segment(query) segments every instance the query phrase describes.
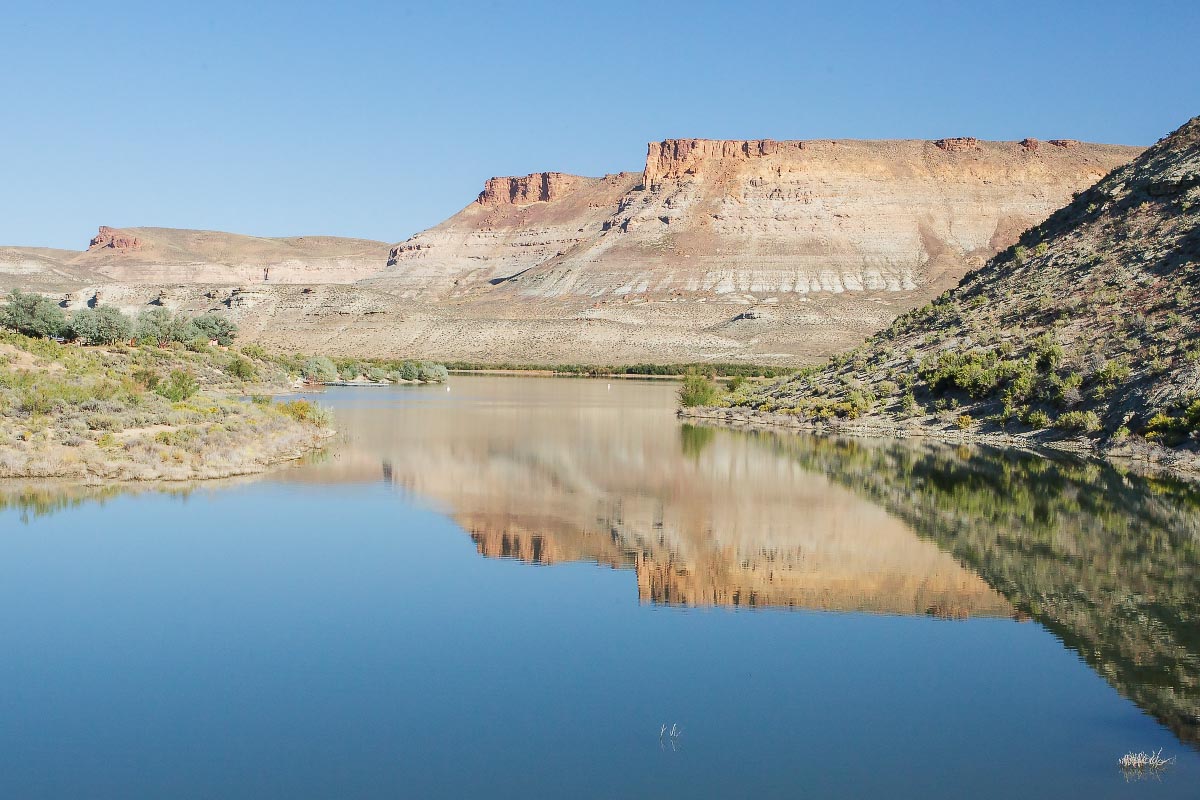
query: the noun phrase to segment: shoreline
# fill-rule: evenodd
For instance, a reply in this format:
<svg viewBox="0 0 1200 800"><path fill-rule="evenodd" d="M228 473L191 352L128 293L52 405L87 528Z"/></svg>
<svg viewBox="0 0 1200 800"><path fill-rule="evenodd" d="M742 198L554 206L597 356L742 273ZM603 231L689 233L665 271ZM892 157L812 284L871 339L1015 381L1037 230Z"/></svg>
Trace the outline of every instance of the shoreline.
<svg viewBox="0 0 1200 800"><path fill-rule="evenodd" d="M325 448L338 432L333 429L324 429L310 433L307 441L269 454L260 459L236 465L228 464L212 468L202 463L198 468L151 474L147 471L134 469L133 463L127 460L81 461L73 462L74 468L38 469L0 474L0 486L9 482L44 480L68 482L80 486L135 485L204 483L262 474L272 469L304 458Z"/></svg>
<svg viewBox="0 0 1200 800"><path fill-rule="evenodd" d="M1037 432L1017 433L958 430L946 425L945 429L923 422L904 424L877 417L851 421L840 420L813 422L791 415L714 406L697 406L677 408L677 418L700 420L736 429L769 430L816 435L843 435L857 438L892 439L924 439L951 445L981 445L1043 456L1067 455L1098 460L1142 473L1156 473L1193 483L1200 483L1200 453L1169 449L1143 440L1114 447L1102 447L1076 438L1048 436Z"/></svg>

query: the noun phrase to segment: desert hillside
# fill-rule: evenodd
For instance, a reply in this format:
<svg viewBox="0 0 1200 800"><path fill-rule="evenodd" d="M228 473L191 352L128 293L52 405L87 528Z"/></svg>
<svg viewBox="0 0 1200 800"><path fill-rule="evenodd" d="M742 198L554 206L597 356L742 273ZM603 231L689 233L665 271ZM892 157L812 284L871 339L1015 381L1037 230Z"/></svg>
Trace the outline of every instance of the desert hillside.
<svg viewBox="0 0 1200 800"><path fill-rule="evenodd" d="M844 426L874 423L900 429L1022 436L1037 441L1064 439L1120 451L1137 449L1142 441L1164 448L1163 458L1196 466L1200 418L1200 116L1088 190L935 302L902 317L859 349L814 372L762 390L735 393L728 402L736 408L804 424L823 420Z"/></svg>
<svg viewBox="0 0 1200 800"><path fill-rule="evenodd" d="M490 179L476 199L450 219L391 248L377 242L321 237L274 239L153 228L101 229L86 252L70 255L9 249L0 261L0 278L23 288L62 292L63 303L110 303L131 312L153 303L191 312L223 311L236 318L246 338L274 348L523 364L730 361L781 364L811 363L852 347L902 313L933 299L1112 169L1131 160L1141 149L1064 140L997 142L961 138L930 141L722 141L683 139L650 143L643 172L588 178L553 172Z"/></svg>
<svg viewBox="0 0 1200 800"><path fill-rule="evenodd" d="M101 226L84 252L12 247L0 249L0 277L14 284L21 275L55 288L93 282L206 284L231 282L278 283L349 283L377 272L385 261L388 246L382 242L326 236L267 238L211 231L158 228L113 228Z"/></svg>

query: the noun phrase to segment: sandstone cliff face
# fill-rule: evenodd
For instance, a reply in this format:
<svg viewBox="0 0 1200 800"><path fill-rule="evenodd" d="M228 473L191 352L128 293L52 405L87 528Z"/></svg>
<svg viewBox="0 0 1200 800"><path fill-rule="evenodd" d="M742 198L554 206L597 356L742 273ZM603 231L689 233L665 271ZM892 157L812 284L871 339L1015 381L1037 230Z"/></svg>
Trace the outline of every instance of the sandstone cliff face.
<svg viewBox="0 0 1200 800"><path fill-rule="evenodd" d="M640 183L623 174L599 181L552 173L490 180L477 203L443 224L394 248L387 271L371 283L403 292L507 293L536 298L736 299L743 302L762 302L825 292L940 292L1099 178L1137 153L1137 148L1096 145L1045 147L962 138L929 142L668 140L650 144Z"/></svg>
<svg viewBox="0 0 1200 800"><path fill-rule="evenodd" d="M385 271L363 283L406 296L441 297L489 289L497 282L509 279L528 269L555 258L599 236L610 213L639 180L637 174L627 173L591 178L554 173L539 173L522 177L490 178L477 201L450 219L391 248Z"/></svg>
<svg viewBox="0 0 1200 800"><path fill-rule="evenodd" d="M901 312L934 297L1111 169L1138 154L1138 148L1073 143L991 142L964 138L933 141L725 141L682 139L650 143L642 176L626 173L595 179L548 173L490 180L476 202L445 222L392 248L387 269L360 285L427 302L397 325L397 335L421 342L439 356L533 361L712 360L808 361L851 346ZM435 318L441 311L456 322L453 330Z"/></svg>
<svg viewBox="0 0 1200 800"><path fill-rule="evenodd" d="M477 200L480 205L526 204L534 202L548 202L560 199L572 190L580 180L585 180L576 176L555 172L542 172L520 177L495 177L488 180Z"/></svg>

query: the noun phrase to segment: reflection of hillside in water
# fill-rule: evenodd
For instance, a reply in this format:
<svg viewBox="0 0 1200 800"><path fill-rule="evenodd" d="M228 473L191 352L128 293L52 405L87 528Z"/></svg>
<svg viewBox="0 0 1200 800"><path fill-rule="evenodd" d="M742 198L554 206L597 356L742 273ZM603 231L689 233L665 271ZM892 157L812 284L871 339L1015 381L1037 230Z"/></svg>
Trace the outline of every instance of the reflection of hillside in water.
<svg viewBox="0 0 1200 800"><path fill-rule="evenodd" d="M931 540L981 576L1019 610L1043 624L1115 687L1192 744L1200 744L1200 492L1193 486L1127 475L1094 462L1052 461L1033 456L927 445L887 444L771 434L746 434L766 449L850 488L907 521L921 537Z"/></svg>
<svg viewBox="0 0 1200 800"><path fill-rule="evenodd" d="M931 543L919 540L907 525L869 501L742 437L677 424L663 398L671 386L622 387L620 392L606 393L604 384L587 381L541 381L539 400L519 397L462 405L417 404L382 413L377 409L337 408L339 426L351 439L327 464L288 475L309 480L386 479L452 515L470 534L481 554L545 564L567 561L588 561L635 570L640 598L653 602L690 605L775 606L946 616L1012 615L1012 608L984 582ZM513 391L529 390L528 381L509 381Z"/></svg>

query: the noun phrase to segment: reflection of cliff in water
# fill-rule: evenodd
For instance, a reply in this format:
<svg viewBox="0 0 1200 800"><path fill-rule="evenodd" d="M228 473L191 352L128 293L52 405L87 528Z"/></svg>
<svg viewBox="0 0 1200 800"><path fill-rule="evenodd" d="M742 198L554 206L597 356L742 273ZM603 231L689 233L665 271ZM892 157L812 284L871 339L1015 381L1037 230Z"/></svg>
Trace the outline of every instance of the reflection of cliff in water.
<svg viewBox="0 0 1200 800"><path fill-rule="evenodd" d="M305 480L384 479L443 510L468 531L480 554L541 564L588 561L635 571L639 598L649 602L685 605L768 606L963 617L1013 615L1012 607L986 583L875 504L746 438L678 424L669 409L671 386L645 387L648 403L635 402L640 388L625 386L610 395L596 382L542 381L537 391L553 395L539 403L486 402L463 411L451 405L415 406L384 415L372 409L338 408L339 427L352 438L326 465L291 474ZM502 381L498 389L528 387L528 381Z"/></svg>
<svg viewBox="0 0 1200 800"><path fill-rule="evenodd" d="M979 574L1020 610L1043 624L1109 682L1191 744L1200 744L1200 490L1177 483L1128 475L1101 464L924 444L883 443L761 433L745 435L812 471L826 475L906 520L915 530Z"/></svg>

